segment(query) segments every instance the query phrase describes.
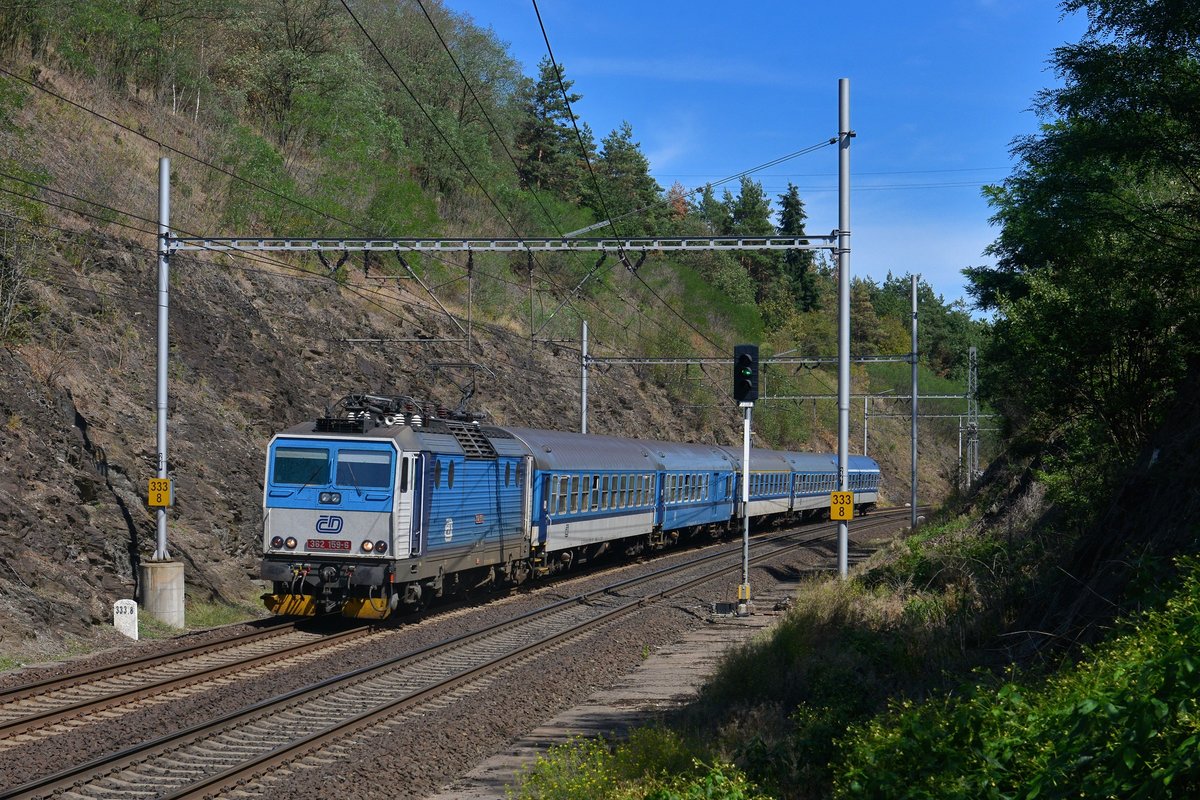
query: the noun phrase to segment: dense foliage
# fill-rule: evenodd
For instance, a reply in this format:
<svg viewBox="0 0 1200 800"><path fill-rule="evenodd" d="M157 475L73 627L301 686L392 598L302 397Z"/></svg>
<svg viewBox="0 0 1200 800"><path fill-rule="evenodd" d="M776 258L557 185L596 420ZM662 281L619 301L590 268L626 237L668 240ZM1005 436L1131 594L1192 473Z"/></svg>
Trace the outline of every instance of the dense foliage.
<svg viewBox="0 0 1200 800"><path fill-rule="evenodd" d="M1087 10L1092 24L1084 41L1057 49L1052 60L1064 86L1041 93L1035 106L1045 120L1042 132L1016 143L1020 166L1007 181L989 192L1001 234L993 247L999 266L970 270L971 292L982 305L997 312L994 343L984 362L995 366L986 383L992 398L1036 439L1057 441L1081 471L1126 464L1160 422L1188 368L1196 368L1200 342L1200 303L1196 265L1200 259L1200 114L1200 20L1190 3L1068 0L1066 11Z"/></svg>
<svg viewBox="0 0 1200 800"><path fill-rule="evenodd" d="M1045 682L1016 673L995 684L987 682L926 703L896 702L887 714L852 729L844 744L847 767L836 779L835 797L924 798L1194 797L1200 788L1200 720L1197 716L1200 682L1200 567L1190 560L1164 608L1135 618L1121 634Z"/></svg>

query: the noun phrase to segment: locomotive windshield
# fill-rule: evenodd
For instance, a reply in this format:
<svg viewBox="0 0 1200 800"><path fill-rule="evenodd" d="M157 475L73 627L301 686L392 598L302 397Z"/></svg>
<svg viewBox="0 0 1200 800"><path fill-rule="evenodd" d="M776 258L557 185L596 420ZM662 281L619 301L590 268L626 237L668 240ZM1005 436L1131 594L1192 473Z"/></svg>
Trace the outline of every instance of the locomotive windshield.
<svg viewBox="0 0 1200 800"><path fill-rule="evenodd" d="M325 484L330 473L330 450L323 448L278 447L275 452L272 481L277 484L305 486L312 483Z"/></svg>
<svg viewBox="0 0 1200 800"><path fill-rule="evenodd" d="M355 450L340 450L337 455L336 482L340 486L356 488L390 488L392 475L391 456L390 452Z"/></svg>

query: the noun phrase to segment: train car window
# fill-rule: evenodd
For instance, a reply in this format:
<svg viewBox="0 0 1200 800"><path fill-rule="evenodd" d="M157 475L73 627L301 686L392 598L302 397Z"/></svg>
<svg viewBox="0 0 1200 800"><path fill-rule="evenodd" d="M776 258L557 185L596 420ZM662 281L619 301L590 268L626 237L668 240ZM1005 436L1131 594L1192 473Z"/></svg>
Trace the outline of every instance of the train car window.
<svg viewBox="0 0 1200 800"><path fill-rule="evenodd" d="M600 509L608 509L610 506L611 495L610 497L610 477L606 475L601 478Z"/></svg>
<svg viewBox="0 0 1200 800"><path fill-rule="evenodd" d="M447 473L447 484L448 488L453 489L454 485L455 471L455 463L452 459L449 463Z"/></svg>
<svg viewBox="0 0 1200 800"><path fill-rule="evenodd" d="M568 480L567 476L557 476L555 489L558 501L557 504L558 514L563 514L567 513L568 505Z"/></svg>
<svg viewBox="0 0 1200 800"><path fill-rule="evenodd" d="M337 485L358 488L390 488L392 481L392 462L390 453L381 451L342 450L337 453L336 480Z"/></svg>
<svg viewBox="0 0 1200 800"><path fill-rule="evenodd" d="M623 474L619 476L619 489L618 498L619 508L626 508L628 505L628 476Z"/></svg>
<svg viewBox="0 0 1200 800"><path fill-rule="evenodd" d="M408 492L409 468L409 458L403 457L401 461L400 480L399 492L404 493Z"/></svg>
<svg viewBox="0 0 1200 800"><path fill-rule="evenodd" d="M435 489L440 487L441 479L441 464L440 460L435 460L433 479L433 486Z"/></svg>
<svg viewBox="0 0 1200 800"><path fill-rule="evenodd" d="M277 484L296 485L324 484L328 482L330 462L330 450L322 448L306 448L278 447L275 452L273 482Z"/></svg>
<svg viewBox="0 0 1200 800"><path fill-rule="evenodd" d="M512 464L510 462L505 464L505 472L504 483L505 487L510 486L511 480L511 470Z"/></svg>
<svg viewBox="0 0 1200 800"><path fill-rule="evenodd" d="M590 500L590 506L591 510L598 510L600 507L600 475L592 475L592 492Z"/></svg>

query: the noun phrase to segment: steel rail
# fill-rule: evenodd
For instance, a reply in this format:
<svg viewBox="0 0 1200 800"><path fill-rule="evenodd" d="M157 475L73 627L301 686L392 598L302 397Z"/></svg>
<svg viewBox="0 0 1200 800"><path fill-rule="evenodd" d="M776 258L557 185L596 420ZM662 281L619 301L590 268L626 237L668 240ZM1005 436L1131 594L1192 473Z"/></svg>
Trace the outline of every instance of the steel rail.
<svg viewBox="0 0 1200 800"><path fill-rule="evenodd" d="M267 652L192 670L181 675L176 675L117 690L25 715L0 723L0 740L31 732L65 720L100 712L119 706L131 704L157 694L208 681L254 667L337 646L380 632L377 628L363 626L325 636L315 640L303 641ZM198 654L189 659L181 659L168 663L177 664L184 660L199 660L216 653L225 652L236 647L223 647L209 653ZM94 681L87 685L96 685L101 681Z"/></svg>

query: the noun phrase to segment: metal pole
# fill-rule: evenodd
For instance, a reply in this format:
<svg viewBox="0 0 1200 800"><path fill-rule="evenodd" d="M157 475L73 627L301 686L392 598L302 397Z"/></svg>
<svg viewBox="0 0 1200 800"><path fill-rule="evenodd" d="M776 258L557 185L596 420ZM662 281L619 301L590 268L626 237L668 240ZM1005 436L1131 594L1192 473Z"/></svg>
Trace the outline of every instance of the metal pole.
<svg viewBox="0 0 1200 800"><path fill-rule="evenodd" d="M168 390L168 344L169 267L168 248L169 224L169 187L170 165L168 158L160 158L159 193L158 289L157 376L156 421L157 425L157 478L165 480L168 476L167 432ZM157 510L157 535L156 548L151 560L164 561L171 559L167 547L167 509L160 506Z"/></svg>
<svg viewBox="0 0 1200 800"><path fill-rule="evenodd" d="M588 391L588 326L585 319L582 323L581 372L581 433L587 434L588 430Z"/></svg>
<svg viewBox="0 0 1200 800"><path fill-rule="evenodd" d="M749 480L750 446L752 403L741 403L744 410L743 443L742 492L743 536L743 551L742 582L738 592L738 614L743 615L748 614L748 607L750 600L749 569Z"/></svg>
<svg viewBox="0 0 1200 800"><path fill-rule="evenodd" d="M963 431L963 418L960 414L958 418L958 454L956 480L956 488L961 492L963 488L962 474L963 475L962 437Z"/></svg>
<svg viewBox="0 0 1200 800"><path fill-rule="evenodd" d="M838 437L838 485L841 492L849 491L848 467L849 447L850 337L850 175L849 152L851 137L849 107L849 79L839 79L839 214L838 237L839 299L839 327L838 408L839 414ZM848 576L848 523L843 520L838 522L838 574L844 579Z"/></svg>
<svg viewBox="0 0 1200 800"><path fill-rule="evenodd" d="M468 281L468 304L466 344L467 360L469 363L472 359L472 334L473 326L472 322L473 316L473 253L468 253L467 273Z"/></svg>
<svg viewBox="0 0 1200 800"><path fill-rule="evenodd" d="M911 496L910 500L911 510L911 530L915 530L917 526L917 494L918 478L917 474L918 442L917 422L918 416L918 361L917 324L918 314L917 296L918 278L914 273L911 277L912 310L911 335L912 346L911 359L911 408L912 412L911 427Z"/></svg>
<svg viewBox="0 0 1200 800"><path fill-rule="evenodd" d="M967 466L966 473L968 486L974 485L978 475L979 465L979 412L977 394L977 348L971 346L968 351L968 410L967 433Z"/></svg>
<svg viewBox="0 0 1200 800"><path fill-rule="evenodd" d="M862 453L865 457L867 454L868 438L868 395L864 395L863 400L864 407L863 418L863 446Z"/></svg>

